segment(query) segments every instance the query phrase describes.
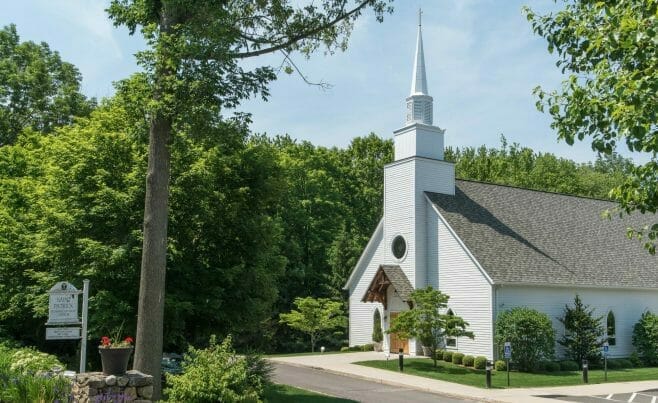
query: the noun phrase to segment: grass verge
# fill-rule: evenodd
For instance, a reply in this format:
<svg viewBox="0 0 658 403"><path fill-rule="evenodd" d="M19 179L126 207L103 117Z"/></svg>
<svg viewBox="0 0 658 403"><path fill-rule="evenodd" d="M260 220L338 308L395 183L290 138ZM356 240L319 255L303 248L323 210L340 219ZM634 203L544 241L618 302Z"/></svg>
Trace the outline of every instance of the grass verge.
<svg viewBox="0 0 658 403"><path fill-rule="evenodd" d="M438 380L485 388L485 371L465 367L442 361L438 361L436 369L430 359L410 358L404 360L404 373ZM510 387L517 388L563 386L583 384L582 373L577 371L534 373L527 373L512 371L510 375ZM633 369L608 370L608 382L615 382L653 380L658 379L658 368L633 368ZM354 363L370 367L398 371L397 362L375 361L365 361ZM492 371L492 387L497 388L507 388L507 372ZM589 370L589 383L604 383L604 370Z"/></svg>
<svg viewBox="0 0 658 403"><path fill-rule="evenodd" d="M273 384L266 388L264 399L266 403L287 403L291 402L302 403L357 403L354 401L316 393L287 385L277 384Z"/></svg>

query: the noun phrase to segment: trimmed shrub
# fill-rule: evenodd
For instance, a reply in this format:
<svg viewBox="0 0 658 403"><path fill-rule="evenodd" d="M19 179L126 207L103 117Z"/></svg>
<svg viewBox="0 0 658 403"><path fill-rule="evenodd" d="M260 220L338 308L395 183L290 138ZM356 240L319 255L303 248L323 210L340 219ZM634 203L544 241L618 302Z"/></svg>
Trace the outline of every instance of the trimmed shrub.
<svg viewBox="0 0 658 403"><path fill-rule="evenodd" d="M555 332L550 318L545 314L529 308L518 307L501 313L496 320L495 340L500 349L501 357L504 343L508 341L512 343L512 359L518 365L519 370L526 371L532 370L539 361L552 359L554 354L555 340Z"/></svg>
<svg viewBox="0 0 658 403"><path fill-rule="evenodd" d="M383 333L381 323L381 317L380 310L376 309L374 314L373 321L373 326L372 341L377 343L381 343L383 340Z"/></svg>
<svg viewBox="0 0 658 403"><path fill-rule="evenodd" d="M454 364L461 365L464 357L464 354L462 353L454 353L452 356L452 363Z"/></svg>
<svg viewBox="0 0 658 403"><path fill-rule="evenodd" d="M618 369L622 368L620 361L620 360L609 359L607 362L607 368L610 369Z"/></svg>
<svg viewBox="0 0 658 403"><path fill-rule="evenodd" d="M372 344L366 344L362 345L360 350L365 352L368 351L374 351L374 344L370 343Z"/></svg>
<svg viewBox="0 0 658 403"><path fill-rule="evenodd" d="M341 353L342 352L346 352L350 351L350 347L346 346L344 346L340 348Z"/></svg>
<svg viewBox="0 0 658 403"><path fill-rule="evenodd" d="M443 354L443 360L447 362L452 362L453 351L445 351Z"/></svg>
<svg viewBox="0 0 658 403"><path fill-rule="evenodd" d="M494 367L496 371L506 371L507 369L506 361L501 360L497 360L494 364Z"/></svg>
<svg viewBox="0 0 658 403"><path fill-rule="evenodd" d="M635 325L633 331L632 342L636 349L639 356L644 364L650 366L654 366L658 365L658 316L646 310L642 315L640 319Z"/></svg>
<svg viewBox="0 0 658 403"><path fill-rule="evenodd" d="M487 358L483 356L478 356L474 358L474 368L477 369L485 369L486 367Z"/></svg>
<svg viewBox="0 0 658 403"><path fill-rule="evenodd" d="M623 369L630 368L634 368L634 366L631 360L627 359L617 359L619 360L615 360L619 363L620 367L618 368Z"/></svg>
<svg viewBox="0 0 658 403"><path fill-rule="evenodd" d="M579 371L580 367L575 361L567 360L566 361L562 361L559 363L561 372L562 371Z"/></svg>
<svg viewBox="0 0 658 403"><path fill-rule="evenodd" d="M554 361L547 361L544 366L544 370L547 372L555 372L560 371L561 367L559 363Z"/></svg>
<svg viewBox="0 0 658 403"><path fill-rule="evenodd" d="M443 355L445 351L446 350L441 349L437 349L435 352L435 355L436 359L441 360L443 360Z"/></svg>
<svg viewBox="0 0 658 403"><path fill-rule="evenodd" d="M462 360L462 364L467 367L473 367L475 358L473 356L469 355L465 355Z"/></svg>
<svg viewBox="0 0 658 403"><path fill-rule="evenodd" d="M632 363L633 367L642 367L643 365L642 361L640 358L636 351L632 352L629 358L630 362Z"/></svg>

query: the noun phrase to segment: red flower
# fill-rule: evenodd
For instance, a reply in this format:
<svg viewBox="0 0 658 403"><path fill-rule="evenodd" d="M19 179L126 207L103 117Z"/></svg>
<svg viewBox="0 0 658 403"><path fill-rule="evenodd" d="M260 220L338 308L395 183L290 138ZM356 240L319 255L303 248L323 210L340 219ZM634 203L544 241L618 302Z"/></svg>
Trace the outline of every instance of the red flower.
<svg viewBox="0 0 658 403"><path fill-rule="evenodd" d="M133 338L129 336L125 338L124 341L129 344L132 344L134 340L133 339Z"/></svg>
<svg viewBox="0 0 658 403"><path fill-rule="evenodd" d="M109 346L111 343L111 341L109 337L105 336L104 335L101 339L101 344L104 346Z"/></svg>

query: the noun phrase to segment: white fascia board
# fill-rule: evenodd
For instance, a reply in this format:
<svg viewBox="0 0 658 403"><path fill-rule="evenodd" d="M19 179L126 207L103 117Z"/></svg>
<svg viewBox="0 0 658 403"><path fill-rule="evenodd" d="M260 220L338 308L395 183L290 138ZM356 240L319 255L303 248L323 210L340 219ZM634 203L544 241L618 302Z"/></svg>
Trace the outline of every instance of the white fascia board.
<svg viewBox="0 0 658 403"><path fill-rule="evenodd" d="M355 266L352 270L351 274L343 288L343 290L349 290L356 278L357 269L360 267L367 253L373 246L373 241L379 231L383 231L383 216L379 222L376 228L370 238L360 257Z"/></svg>
<svg viewBox="0 0 658 403"><path fill-rule="evenodd" d="M490 285L494 285L494 282L483 268L482 266L463 242L437 208L435 204L430 200L426 193L425 197L427 201L432 207L440 219L446 227L455 238L459 244L467 254L474 263L480 272L485 278Z"/></svg>

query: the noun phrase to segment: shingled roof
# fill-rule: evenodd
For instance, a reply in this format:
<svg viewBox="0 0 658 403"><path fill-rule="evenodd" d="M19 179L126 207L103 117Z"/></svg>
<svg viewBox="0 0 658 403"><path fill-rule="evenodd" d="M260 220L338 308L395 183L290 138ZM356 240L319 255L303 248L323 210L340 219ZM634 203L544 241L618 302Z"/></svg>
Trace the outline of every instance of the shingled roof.
<svg viewBox="0 0 658 403"><path fill-rule="evenodd" d="M658 288L658 256L653 256L643 249L639 241L626 239L626 229L631 226L638 228L658 221L658 216L637 214L621 219L614 217L610 220L601 218L601 211L615 207L614 202L463 180L456 180L455 196L426 192L428 197L495 283L547 284L610 287Z"/></svg>
<svg viewBox="0 0 658 403"><path fill-rule="evenodd" d="M367 290L362 299L362 302L370 302L377 301L382 303L386 310L387 300L386 296L388 287L392 285L401 300L408 303L411 308L411 293L415 290L399 265L380 265Z"/></svg>

